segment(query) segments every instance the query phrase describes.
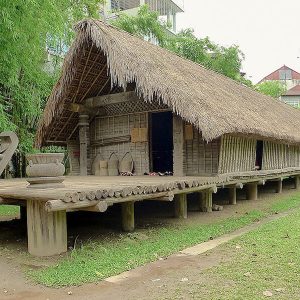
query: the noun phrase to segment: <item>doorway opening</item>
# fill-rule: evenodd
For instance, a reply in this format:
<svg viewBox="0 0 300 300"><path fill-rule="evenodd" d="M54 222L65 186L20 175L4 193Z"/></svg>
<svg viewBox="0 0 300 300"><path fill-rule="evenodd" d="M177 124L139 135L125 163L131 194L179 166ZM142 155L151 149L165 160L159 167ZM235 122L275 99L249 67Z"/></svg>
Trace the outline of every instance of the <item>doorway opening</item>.
<svg viewBox="0 0 300 300"><path fill-rule="evenodd" d="M256 144L256 155L255 168L256 170L260 170L262 169L263 155L263 141L259 140L258 140Z"/></svg>
<svg viewBox="0 0 300 300"><path fill-rule="evenodd" d="M157 113L150 113L150 121L151 135L150 156L152 168L152 172L159 172L163 173L168 172L173 172L173 116L172 112L161 112Z"/></svg>

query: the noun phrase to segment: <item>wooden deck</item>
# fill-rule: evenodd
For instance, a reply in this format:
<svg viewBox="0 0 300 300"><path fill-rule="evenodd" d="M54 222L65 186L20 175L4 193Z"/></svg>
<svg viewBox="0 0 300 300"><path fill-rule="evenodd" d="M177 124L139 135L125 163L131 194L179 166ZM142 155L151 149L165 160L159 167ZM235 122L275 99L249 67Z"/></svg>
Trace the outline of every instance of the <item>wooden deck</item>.
<svg viewBox="0 0 300 300"><path fill-rule="evenodd" d="M64 181L65 187L59 188L29 188L26 179L20 179L0 180L0 204L19 205L26 208L27 214L28 246L30 254L41 256L47 256L65 252L67 248L66 212L81 210L104 212L112 205L120 203L122 207L122 224L125 231L134 231L134 203L138 201L175 201L175 208L174 215L179 218L187 218L187 194L194 193L199 194L199 205L202 211L212 212L212 194L217 192L218 188L229 188L229 204L236 204L236 189L246 187L247 200L257 199L257 185L263 185L267 180L278 181L277 193L282 191L282 180L294 176L296 189L300 184L300 168L289 168L278 170L228 174L220 176L210 177L142 176L123 177L119 176L115 177L77 176L71 177L67 176Z"/></svg>

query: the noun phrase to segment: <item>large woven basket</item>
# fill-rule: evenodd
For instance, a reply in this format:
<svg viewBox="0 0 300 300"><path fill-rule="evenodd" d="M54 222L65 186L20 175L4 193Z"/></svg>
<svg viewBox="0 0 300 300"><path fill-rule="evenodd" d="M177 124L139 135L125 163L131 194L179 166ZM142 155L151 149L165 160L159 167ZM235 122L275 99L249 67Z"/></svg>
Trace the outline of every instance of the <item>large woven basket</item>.
<svg viewBox="0 0 300 300"><path fill-rule="evenodd" d="M118 176L119 174L119 161L118 156L114 153L116 152L112 152L109 158L108 163L108 176Z"/></svg>
<svg viewBox="0 0 300 300"><path fill-rule="evenodd" d="M133 172L134 164L133 158L131 153L130 152L126 152L123 157L120 163L119 169L120 173L131 173Z"/></svg>

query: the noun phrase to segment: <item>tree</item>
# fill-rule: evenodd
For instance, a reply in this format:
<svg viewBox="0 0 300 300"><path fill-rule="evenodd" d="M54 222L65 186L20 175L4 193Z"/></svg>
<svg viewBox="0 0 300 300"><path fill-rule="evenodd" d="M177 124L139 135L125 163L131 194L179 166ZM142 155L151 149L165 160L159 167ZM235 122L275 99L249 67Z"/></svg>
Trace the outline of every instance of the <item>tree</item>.
<svg viewBox="0 0 300 300"><path fill-rule="evenodd" d="M176 35L167 34L168 24L162 23L159 19L158 13L150 11L147 5L143 5L140 9L137 16L128 16L124 14L120 14L119 18L112 23L119 28L143 38L147 36L155 37L160 45L176 53L180 56L193 61L227 76L242 83L250 86L252 85L251 81L245 79L240 74L241 67L244 56L238 46L234 45L227 48L214 43L208 37L200 39L195 36L192 29L187 29L182 31Z"/></svg>
<svg viewBox="0 0 300 300"><path fill-rule="evenodd" d="M280 82L276 81L266 81L256 85L255 88L258 91L266 95L273 96L271 97L278 98L286 92L286 86Z"/></svg>
<svg viewBox="0 0 300 300"><path fill-rule="evenodd" d="M56 79L60 64L54 65L51 73L44 67L47 56L46 47L50 40L51 45L56 48L61 44L66 50L73 36L73 24L78 20L87 16L98 16L99 0L45 0L41 1L35 0L1 0L0 5L0 116L0 131L7 130L15 130L20 138L20 145L21 151L27 151L31 149L37 121L44 105L46 97L50 94L53 84Z"/></svg>

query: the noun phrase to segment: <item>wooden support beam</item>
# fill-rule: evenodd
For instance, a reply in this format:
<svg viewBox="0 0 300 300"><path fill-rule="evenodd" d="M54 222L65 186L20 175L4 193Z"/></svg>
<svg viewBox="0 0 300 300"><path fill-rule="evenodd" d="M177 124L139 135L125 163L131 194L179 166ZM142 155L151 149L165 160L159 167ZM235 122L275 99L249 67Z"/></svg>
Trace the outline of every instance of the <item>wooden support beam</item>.
<svg viewBox="0 0 300 300"><path fill-rule="evenodd" d="M225 188L230 188L228 189L234 188L234 187L239 189L243 189L244 185L244 184L240 182L241 183L231 184L227 184L225 185L224 183L222 187Z"/></svg>
<svg viewBox="0 0 300 300"><path fill-rule="evenodd" d="M47 213L44 207L45 203L43 202L31 200L27 200L27 220L28 242L28 250L30 254L37 256L50 256L62 253L67 251L67 232L66 215L66 211L55 212Z"/></svg>
<svg viewBox="0 0 300 300"><path fill-rule="evenodd" d="M257 200L258 196L258 183L256 182L252 183L248 183L246 186L246 199L249 200Z"/></svg>
<svg viewBox="0 0 300 300"><path fill-rule="evenodd" d="M229 195L229 204L232 205L236 205L237 203L236 187L232 187L228 189Z"/></svg>
<svg viewBox="0 0 300 300"><path fill-rule="evenodd" d="M187 217L187 195L185 194L179 194L175 196L175 204L174 202L175 208L175 217L177 218L186 219Z"/></svg>
<svg viewBox="0 0 300 300"><path fill-rule="evenodd" d="M103 95L105 96L99 96L91 98L86 99L85 102L85 106L89 108L94 108L103 106L107 105L120 103L132 101L138 101L139 99L135 92L131 91L127 92L125 92L113 94Z"/></svg>
<svg viewBox="0 0 300 300"><path fill-rule="evenodd" d="M132 201L130 202L126 202L122 203L122 229L126 232L130 232L134 231L135 227L134 210L134 202Z"/></svg>
<svg viewBox="0 0 300 300"><path fill-rule="evenodd" d="M201 192L200 205L200 210L203 212L212 212L212 194L213 192L210 188L209 190L205 190Z"/></svg>

